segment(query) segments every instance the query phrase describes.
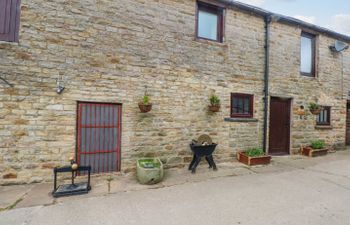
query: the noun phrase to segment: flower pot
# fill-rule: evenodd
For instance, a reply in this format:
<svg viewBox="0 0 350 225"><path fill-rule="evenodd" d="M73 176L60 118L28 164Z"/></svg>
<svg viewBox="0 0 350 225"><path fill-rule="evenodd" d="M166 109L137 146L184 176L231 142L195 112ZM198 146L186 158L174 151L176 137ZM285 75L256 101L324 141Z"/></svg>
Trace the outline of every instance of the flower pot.
<svg viewBox="0 0 350 225"><path fill-rule="evenodd" d="M148 105L141 103L138 104L140 110L142 113L146 113L150 111L151 111L152 107L152 104L146 104Z"/></svg>
<svg viewBox="0 0 350 225"><path fill-rule="evenodd" d="M214 112L218 112L220 109L220 105L210 105L208 106L209 110L209 111Z"/></svg>
<svg viewBox="0 0 350 225"><path fill-rule="evenodd" d="M322 110L322 108L317 108L319 109L310 109L310 112L314 115L319 115Z"/></svg>
<svg viewBox="0 0 350 225"><path fill-rule="evenodd" d="M163 165L160 159L158 158L145 158L141 159L137 159L137 177L138 181L142 184L154 184L158 183L163 180L164 173L163 169Z"/></svg>
<svg viewBox="0 0 350 225"><path fill-rule="evenodd" d="M307 156L311 157L315 157L320 156L327 155L329 150L328 148L320 149L314 149L310 147L304 147L302 148L301 149L301 154Z"/></svg>
<svg viewBox="0 0 350 225"><path fill-rule="evenodd" d="M271 156L267 155L264 155L255 157L251 157L246 155L245 152L237 152L237 160L240 162L250 166L257 165L264 165L269 164L271 160Z"/></svg>

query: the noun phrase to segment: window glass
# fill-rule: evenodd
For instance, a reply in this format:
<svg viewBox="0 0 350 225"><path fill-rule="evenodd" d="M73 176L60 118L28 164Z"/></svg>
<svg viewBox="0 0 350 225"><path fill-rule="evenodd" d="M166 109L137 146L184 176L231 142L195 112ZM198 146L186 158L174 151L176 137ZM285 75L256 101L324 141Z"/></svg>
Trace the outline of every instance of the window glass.
<svg viewBox="0 0 350 225"><path fill-rule="evenodd" d="M330 107L324 107L322 111L321 111L319 115L317 115L316 119L317 125L330 125Z"/></svg>
<svg viewBox="0 0 350 225"><path fill-rule="evenodd" d="M208 12L201 10L199 10L198 15L198 36L204 38L215 40L217 40L218 26L217 28L218 22L218 15L213 13Z"/></svg>
<svg viewBox="0 0 350 225"><path fill-rule="evenodd" d="M253 108L252 104L253 100L253 95L243 94L236 93L232 93L231 96L231 117L244 117L248 118L253 117Z"/></svg>
<svg viewBox="0 0 350 225"><path fill-rule="evenodd" d="M307 37L303 37L302 35L301 40L301 72L306 73L312 73L312 59L313 55L312 50L312 39Z"/></svg>

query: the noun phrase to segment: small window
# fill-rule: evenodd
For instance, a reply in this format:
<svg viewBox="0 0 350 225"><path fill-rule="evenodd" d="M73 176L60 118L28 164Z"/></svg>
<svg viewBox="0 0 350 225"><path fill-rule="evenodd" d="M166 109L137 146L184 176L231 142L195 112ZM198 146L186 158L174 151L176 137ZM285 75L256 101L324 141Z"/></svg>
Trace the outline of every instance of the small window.
<svg viewBox="0 0 350 225"><path fill-rule="evenodd" d="M198 2L197 13L197 22L196 27L197 29L196 34L197 32L197 37L200 38L221 42L223 41L223 15L224 9L220 7L212 5L206 3Z"/></svg>
<svg viewBox="0 0 350 225"><path fill-rule="evenodd" d="M323 109L317 117L316 119L317 125L323 125L328 126L330 125L331 107L323 107Z"/></svg>
<svg viewBox="0 0 350 225"><path fill-rule="evenodd" d="M252 118L253 116L253 95L236 93L232 93L231 96L231 117L233 118L237 117L242 118Z"/></svg>
<svg viewBox="0 0 350 225"><path fill-rule="evenodd" d="M17 42L18 42L19 25L20 13L20 0L0 0L0 41Z"/></svg>
<svg viewBox="0 0 350 225"><path fill-rule="evenodd" d="M316 39L315 35L310 34L303 32L301 35L301 46L300 65L300 69L301 75L313 77L315 77L315 39Z"/></svg>

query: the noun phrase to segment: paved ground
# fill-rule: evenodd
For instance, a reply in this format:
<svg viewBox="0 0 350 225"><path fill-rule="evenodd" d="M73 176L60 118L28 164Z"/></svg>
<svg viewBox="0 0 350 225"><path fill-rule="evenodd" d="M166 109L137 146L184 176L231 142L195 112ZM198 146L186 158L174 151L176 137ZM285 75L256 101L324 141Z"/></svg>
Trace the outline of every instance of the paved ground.
<svg viewBox="0 0 350 225"><path fill-rule="evenodd" d="M49 196L44 185L35 185L30 186L32 193L41 193L35 198L26 198L17 204L15 209L0 212L0 225L54 225L58 224L121 225L143 224L186 225L232 225L236 224L249 225L282 225L286 224L305 225L350 225L350 151L344 151L313 159L298 156L290 157L280 157L274 158L272 165L261 167L245 167L238 164L220 165L218 172L208 171L203 164L196 175L192 176L184 170L170 171L165 182L156 186L142 186L124 178L116 178L113 184L111 194L101 191L106 189L104 182L94 184L94 192L88 195L68 198L63 198L53 201ZM53 202L40 204L43 196ZM0 204L2 197L4 192L0 192ZM37 206L25 207L32 204ZM7 194L11 188L7 187ZM12 190L12 194L18 193Z"/></svg>

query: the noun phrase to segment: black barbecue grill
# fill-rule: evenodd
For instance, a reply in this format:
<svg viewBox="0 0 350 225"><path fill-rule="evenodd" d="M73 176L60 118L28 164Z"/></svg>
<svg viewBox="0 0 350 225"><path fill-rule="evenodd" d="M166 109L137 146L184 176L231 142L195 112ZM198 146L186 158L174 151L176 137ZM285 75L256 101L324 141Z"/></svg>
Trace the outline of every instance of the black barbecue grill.
<svg viewBox="0 0 350 225"><path fill-rule="evenodd" d="M202 135L197 139L199 140L193 140L191 144L190 143L190 147L193 153L193 158L189 166L189 170L191 170L193 174L194 173L196 172L196 168L199 164L201 160L202 157L206 157L205 158L209 165L209 168L214 168L212 169L217 170L217 168L212 155L215 150L217 145L216 143L212 143L211 138L207 135Z"/></svg>

